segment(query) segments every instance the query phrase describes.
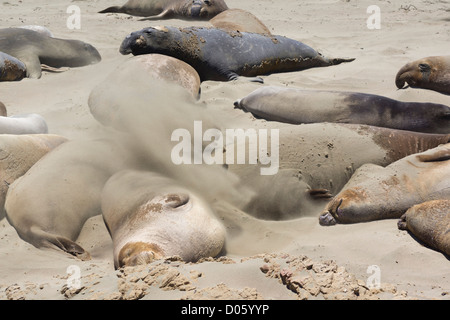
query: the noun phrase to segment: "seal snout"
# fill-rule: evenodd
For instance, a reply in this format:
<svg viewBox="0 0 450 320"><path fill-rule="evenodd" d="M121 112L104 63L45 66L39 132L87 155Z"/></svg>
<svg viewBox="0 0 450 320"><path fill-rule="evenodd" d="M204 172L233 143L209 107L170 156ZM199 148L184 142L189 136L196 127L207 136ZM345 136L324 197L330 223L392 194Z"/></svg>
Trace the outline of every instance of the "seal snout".
<svg viewBox="0 0 450 320"><path fill-rule="evenodd" d="M319 217L319 224L323 226L327 226L336 225L337 223L336 219L334 217L329 211L324 211Z"/></svg>
<svg viewBox="0 0 450 320"><path fill-rule="evenodd" d="M148 264L154 261L163 257L161 249L155 244L150 243L138 242L129 242L120 250L118 258L119 267L130 266L134 266Z"/></svg>

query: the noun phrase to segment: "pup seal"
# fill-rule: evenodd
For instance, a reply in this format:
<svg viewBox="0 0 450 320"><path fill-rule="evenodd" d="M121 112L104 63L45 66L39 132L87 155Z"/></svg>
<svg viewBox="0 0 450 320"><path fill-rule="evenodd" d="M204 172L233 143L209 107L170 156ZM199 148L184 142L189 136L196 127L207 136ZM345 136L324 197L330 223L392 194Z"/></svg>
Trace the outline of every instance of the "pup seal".
<svg viewBox="0 0 450 320"><path fill-rule="evenodd" d="M209 205L200 197L189 190L181 186L175 181L155 173L149 172L125 170L118 173L111 177L105 185L102 194L102 212L105 223L113 241L114 249L114 264L116 268L149 263L153 260L175 255L179 256L186 261L196 261L201 258L218 255L224 246L225 240L225 229L215 216Z"/></svg>
<svg viewBox="0 0 450 320"><path fill-rule="evenodd" d="M441 104L404 102L376 95L354 92L345 92L318 90L304 90L296 88L289 88L274 86L265 86L257 89L245 97L235 102L235 107L250 112L256 117L271 121L275 121L296 124L325 122L362 124L404 130L431 133L450 133L450 107Z"/></svg>
<svg viewBox="0 0 450 320"><path fill-rule="evenodd" d="M442 199L450 199L450 144L445 144L424 152L408 156L393 163L384 168L373 164L366 164L357 170L349 181L327 206L319 219L320 225L333 225L337 223L354 223L393 218L398 218L410 208L415 205L427 201Z"/></svg>
<svg viewBox="0 0 450 320"><path fill-rule="evenodd" d="M41 78L41 63L54 68L67 67L79 67L97 63L102 59L99 53L92 45L78 40L70 40L54 38L32 30L21 28L6 28L0 30L0 50L16 58L25 64L26 68L26 76L30 78Z"/></svg>
<svg viewBox="0 0 450 320"><path fill-rule="evenodd" d="M120 144L112 140L75 140L64 143L34 164L32 168L24 175L11 184L6 197L5 207L7 220L16 230L20 238L38 248L50 248L64 251L83 260L89 259L90 255L87 251L75 242L86 220L93 216L101 214L101 190L106 182L114 173L123 169L128 154Z"/></svg>
<svg viewBox="0 0 450 320"><path fill-rule="evenodd" d="M281 36L270 36L254 33L241 32L237 33L215 28L193 27L187 28L165 27L154 28L150 27L132 33L125 38L120 47L120 52L125 55L131 53L135 55L154 53L159 53L169 55L184 61L196 69L200 76L201 81L209 80L222 81L236 80L239 76L253 77L272 73L296 71L314 67L321 67L335 65L345 62L353 61L355 59L332 59L326 58L312 48L298 41ZM263 82L262 78L252 78L249 80Z"/></svg>
<svg viewBox="0 0 450 320"><path fill-rule="evenodd" d="M399 70L396 76L395 81L397 88L402 89L406 81L412 88L420 88L429 89L446 94L450 94L450 56L432 56L408 63Z"/></svg>
<svg viewBox="0 0 450 320"><path fill-rule="evenodd" d="M148 17L142 20L157 19L165 19L176 18L185 19L208 20L223 11L229 8L223 0L129 0L122 6L113 6L98 12L101 13L123 13L136 16Z"/></svg>
<svg viewBox="0 0 450 320"><path fill-rule="evenodd" d="M450 200L433 200L416 205L409 209L401 218L398 223L399 230L407 230L410 232L421 241L430 247L443 253L450 257Z"/></svg>
<svg viewBox="0 0 450 320"><path fill-rule="evenodd" d="M23 175L40 159L49 152L61 144L67 141L66 138L56 135L43 134L29 135L1 134L0 139L0 220L4 218L5 214L4 207L6 195L9 187L15 180Z"/></svg>
<svg viewBox="0 0 450 320"><path fill-rule="evenodd" d="M26 77L26 67L24 63L16 58L3 52L0 52L0 81L19 81Z"/></svg>

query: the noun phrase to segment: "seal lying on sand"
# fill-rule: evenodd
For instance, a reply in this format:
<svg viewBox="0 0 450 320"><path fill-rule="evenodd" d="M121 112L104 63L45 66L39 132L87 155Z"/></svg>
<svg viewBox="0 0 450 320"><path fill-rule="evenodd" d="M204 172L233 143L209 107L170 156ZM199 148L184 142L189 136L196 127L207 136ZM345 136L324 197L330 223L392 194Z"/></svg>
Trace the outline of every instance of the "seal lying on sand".
<svg viewBox="0 0 450 320"><path fill-rule="evenodd" d="M44 118L38 114L30 113L32 114L23 114L15 115L7 117L0 117L0 134L44 134L48 133L48 127L46 122Z"/></svg>
<svg viewBox="0 0 450 320"><path fill-rule="evenodd" d="M41 74L41 63L54 68L67 67L78 67L98 63L101 59L99 52L91 45L78 40L70 40L53 38L39 32L22 28L6 28L0 30L0 50L18 59L25 64L27 77L32 78L40 78Z"/></svg>
<svg viewBox="0 0 450 320"><path fill-rule="evenodd" d="M270 199L293 201L297 204L297 212L289 211L288 217L320 214L326 204L317 201L320 197L337 194L352 176L356 169L367 163L372 163L382 166L386 166L404 157L436 147L441 144L450 142L450 134L430 134L362 125L323 123L296 125L252 120L248 124L237 123L237 128L255 129L254 135L248 130L244 132L246 139L235 139L234 145L229 144L225 145L224 160L230 171L240 177L248 187L256 191L256 197L250 201L257 204L254 211L248 213L258 217L278 219L283 217L282 212L286 212L285 208L289 208L289 204L277 202ZM260 142L249 144L251 140L256 141L252 136L258 137L258 131L267 129L267 150L262 155L260 150L266 146ZM242 153L238 150L244 150L246 158L258 158L257 164L252 164L247 160L245 164L237 164L236 158ZM278 177L264 177L259 168L269 169L279 167L279 172L272 170ZM298 182L290 175L284 175L283 169L296 169ZM229 161L227 155L234 149L233 161ZM283 180L285 185L290 185L291 191L283 190ZM270 188L270 183L282 186L279 188ZM300 190L298 195L292 194L293 190ZM276 192L285 192L282 196L276 196ZM262 163L262 156L270 160ZM264 207L273 208L265 213ZM275 136L276 131L271 130L278 130L278 141ZM280 209L274 209L278 205Z"/></svg>
<svg viewBox="0 0 450 320"><path fill-rule="evenodd" d="M409 231L421 241L432 248L450 256L450 200L435 200L422 203L414 206L407 211L401 218L398 223L399 229Z"/></svg>
<svg viewBox="0 0 450 320"><path fill-rule="evenodd" d="M442 199L450 199L450 144L446 144L424 152L408 156L393 163L384 168L373 164L366 164L359 168L342 190L326 207L319 219L321 225L332 225L338 223L354 223L393 218L398 218L410 208L415 205L426 201Z"/></svg>
<svg viewBox="0 0 450 320"><path fill-rule="evenodd" d="M3 52L0 52L0 81L19 81L26 77L26 67L24 63L16 58Z"/></svg>
<svg viewBox="0 0 450 320"><path fill-rule="evenodd" d="M198 100L200 93L200 78L197 72L191 66L180 60L169 56L157 54L149 54L131 58L122 64L107 77L103 82L99 84L91 91L88 102L89 107L92 114L99 122L106 126L112 126L117 129L121 130L124 126L124 121L121 112L128 112L130 105L127 100L137 95L141 97L143 93L152 97L153 91L157 97L162 92L159 90L168 91L175 95L174 87L178 87L183 89L182 95L185 100ZM156 96L154 103L158 103ZM166 87L161 87L166 83Z"/></svg>
<svg viewBox="0 0 450 320"><path fill-rule="evenodd" d="M152 19L165 19L176 18L185 19L208 20L223 11L229 9L223 0L129 0L122 6L113 6L98 12L101 13L123 13L136 16L147 17L143 20Z"/></svg>
<svg viewBox="0 0 450 320"><path fill-rule="evenodd" d="M51 248L61 250L84 260L90 258L90 254L75 242L86 220L93 216L101 214L101 190L108 179L116 172L123 169L127 156L127 152L113 140L93 140L91 141L70 141L61 145L39 161L24 175L13 183L8 190L5 204L6 216L9 222L16 230L20 238L38 248Z"/></svg>
<svg viewBox="0 0 450 320"><path fill-rule="evenodd" d="M432 56L408 63L399 70L396 76L395 82L398 89L404 88L405 82L414 88L420 88L429 89L443 93L450 94L450 56Z"/></svg>
<svg viewBox="0 0 450 320"><path fill-rule="evenodd" d="M240 9L229 9L224 11L217 15L209 21L214 27L230 31L257 33L271 35L271 33L267 26L262 23L258 18L251 13L247 11Z"/></svg>
<svg viewBox="0 0 450 320"><path fill-rule="evenodd" d="M266 86L257 89L245 97L235 102L235 107L250 112L255 116L270 121L276 121L295 124L325 122L362 124L404 130L432 133L450 133L450 107L441 104L425 103L403 102L381 96L355 92L346 92L315 90L306 90L273 86Z"/></svg>
<svg viewBox="0 0 450 320"><path fill-rule="evenodd" d="M9 187L15 180L23 175L40 159L49 152L61 144L68 140L62 136L44 134L30 135L1 134L0 139L0 220L4 218L5 214L4 210L5 198Z"/></svg>
<svg viewBox="0 0 450 320"><path fill-rule="evenodd" d="M201 258L215 256L219 254L225 244L225 229L214 215L212 209L201 197L182 187L175 181L155 173L149 172L125 170L116 174L109 179L102 192L102 210L105 223L113 241L114 249L114 264L116 268L149 263L156 259L177 255L186 261L196 261Z"/></svg>
<svg viewBox="0 0 450 320"><path fill-rule="evenodd" d="M345 62L353 61L355 59L332 59L326 58L312 48L298 41L281 36L267 36L262 34L241 32L237 33L215 28L207 28L193 27L187 28L165 27L156 28L150 27L132 33L125 38L120 47L120 52L125 55L130 53L137 55L151 53L159 53L175 57L186 62L195 68L199 74L202 81L208 80L227 81L236 79L240 76L252 77L271 73L296 71L314 67L321 67L335 65ZM252 78L253 81L263 82L262 78Z"/></svg>

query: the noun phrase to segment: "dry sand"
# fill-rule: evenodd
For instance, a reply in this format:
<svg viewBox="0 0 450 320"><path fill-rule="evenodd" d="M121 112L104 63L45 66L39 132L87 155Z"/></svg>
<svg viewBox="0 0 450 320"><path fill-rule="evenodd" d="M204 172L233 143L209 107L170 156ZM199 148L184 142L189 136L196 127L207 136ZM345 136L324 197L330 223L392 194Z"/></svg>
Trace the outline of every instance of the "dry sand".
<svg viewBox="0 0 450 320"><path fill-rule="evenodd" d="M83 262L58 252L38 249L20 239L6 220L0 221L0 299L299 299L347 298L390 299L450 299L450 277L449 260L444 255L423 246L408 234L398 230L395 220L329 227L320 227L317 217L304 217L289 221L262 221L251 218L240 212L226 209L223 219L228 231L227 256L194 264L187 264L176 260L158 261L149 266L114 271L111 240L100 216L90 218L77 241L91 253L92 260ZM354 62L326 68L317 68L304 71L263 76L266 85L283 85L311 89L326 89L356 91L382 95L405 101L418 101L450 104L449 97L432 91L415 89L397 90L394 83L395 74L406 62L433 55L447 55L450 36L450 7L448 1L429 0L387 1L324 0L320 1L227 0L228 7L249 10L263 21L275 35L282 35L302 41L328 56L357 58ZM0 28L24 25L40 25L49 28L56 37L79 39L94 45L102 55L102 63L61 73L44 72L41 79L0 84L0 100L6 105L9 115L24 113L38 113L47 120L50 133L62 135L70 139L104 135L101 125L91 116L87 103L91 90L130 56L121 56L118 51L120 43L128 33L148 26L163 25L185 26L209 23L174 20L148 22L120 14L100 15L98 11L112 5L112 1L24 0L20 1L3 1L0 5ZM206 81L202 85L201 103L218 110L229 110L236 117L249 116L233 110L233 102L262 85L244 82L230 83ZM381 8L381 30L369 30L365 22L370 15L365 11L373 3ZM81 30L69 30L65 22L70 15L66 11L71 4L81 7ZM374 274L377 269L381 282L381 288L368 290L367 285ZM82 278L77 290L77 274Z"/></svg>

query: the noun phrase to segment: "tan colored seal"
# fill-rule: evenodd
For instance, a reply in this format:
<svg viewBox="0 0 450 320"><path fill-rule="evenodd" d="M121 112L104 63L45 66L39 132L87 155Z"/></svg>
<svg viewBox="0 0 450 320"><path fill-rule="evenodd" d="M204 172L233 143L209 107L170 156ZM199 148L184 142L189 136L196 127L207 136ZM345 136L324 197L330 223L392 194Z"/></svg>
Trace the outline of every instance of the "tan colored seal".
<svg viewBox="0 0 450 320"><path fill-rule="evenodd" d="M98 12L101 13L123 13L136 16L147 17L145 20L150 19L171 19L169 18L208 20L228 8L224 0L129 0L122 6L113 6Z"/></svg>
<svg viewBox="0 0 450 320"><path fill-rule="evenodd" d="M149 263L154 260L176 255L187 261L195 261L201 258L218 256L224 245L225 239L225 229L215 216L209 204L197 195L173 180L152 172L126 170L116 174L107 181L102 193L102 211L104 220L112 238L114 247L114 264L116 268Z"/></svg>
<svg viewBox="0 0 450 320"><path fill-rule="evenodd" d="M450 256L450 200L433 200L416 205L409 209L401 218L398 223L399 229L409 231L421 241L432 248Z"/></svg>
<svg viewBox="0 0 450 320"><path fill-rule="evenodd" d="M357 170L349 181L327 206L319 219L321 225L332 225L338 223L354 223L385 219L399 218L411 207L422 202L450 198L450 144L445 144L424 152L408 156L385 167L378 166L373 164L366 164Z"/></svg>
<svg viewBox="0 0 450 320"><path fill-rule="evenodd" d="M23 175L40 159L49 152L61 144L67 141L66 138L56 135L39 134L35 135L0 134L0 220L4 218L5 214L4 209L5 199L9 186L17 179Z"/></svg>
<svg viewBox="0 0 450 320"><path fill-rule="evenodd" d="M87 251L75 242L86 220L93 216L101 214L100 196L102 188L109 177L117 171L122 170L129 154L114 140L75 140L66 142L41 159L24 175L10 186L7 195L5 205L7 219L21 238L38 248L50 248L64 251L81 259L89 259L90 255Z"/></svg>
<svg viewBox="0 0 450 320"><path fill-rule="evenodd" d="M395 82L397 87L400 89L404 87L405 83L409 84L412 88L420 88L429 89L443 93L450 94L450 56L432 56L408 63L399 70L396 76Z"/></svg>
<svg viewBox="0 0 450 320"><path fill-rule="evenodd" d="M220 13L210 20L210 22L214 27L230 31L257 33L263 34L270 35L271 33L268 27L259 19L254 15L246 10L238 9L229 9Z"/></svg>

